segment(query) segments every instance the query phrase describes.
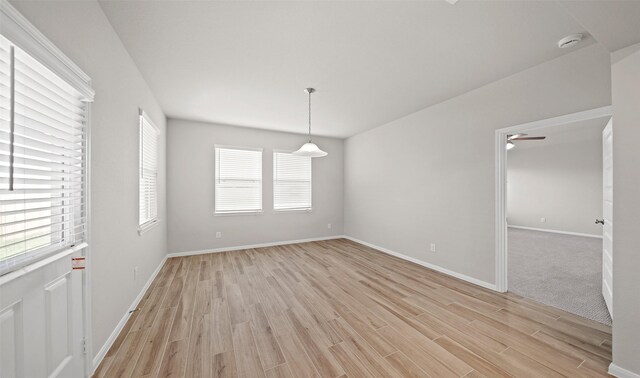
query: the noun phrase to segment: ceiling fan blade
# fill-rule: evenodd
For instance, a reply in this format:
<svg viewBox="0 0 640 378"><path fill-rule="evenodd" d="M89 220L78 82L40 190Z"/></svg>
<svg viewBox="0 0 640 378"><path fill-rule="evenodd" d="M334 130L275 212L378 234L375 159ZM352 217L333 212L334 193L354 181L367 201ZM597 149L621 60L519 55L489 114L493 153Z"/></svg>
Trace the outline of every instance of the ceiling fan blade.
<svg viewBox="0 0 640 378"><path fill-rule="evenodd" d="M512 140L543 140L547 138L544 136L540 136L538 137L516 137L509 139Z"/></svg>
<svg viewBox="0 0 640 378"><path fill-rule="evenodd" d="M507 140L512 140L523 137L529 134L521 133L517 133L515 134L507 135Z"/></svg>

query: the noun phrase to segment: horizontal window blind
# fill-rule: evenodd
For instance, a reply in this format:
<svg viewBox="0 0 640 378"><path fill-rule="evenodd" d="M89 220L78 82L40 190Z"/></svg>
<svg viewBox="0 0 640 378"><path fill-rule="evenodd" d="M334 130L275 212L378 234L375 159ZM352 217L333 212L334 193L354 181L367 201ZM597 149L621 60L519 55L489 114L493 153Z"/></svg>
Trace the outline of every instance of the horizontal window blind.
<svg viewBox="0 0 640 378"><path fill-rule="evenodd" d="M146 228L158 220L157 206L158 194L157 195L158 158L158 142L159 134L157 129L152 123L145 112L141 111L140 118L140 139L139 194L139 225L141 229Z"/></svg>
<svg viewBox="0 0 640 378"><path fill-rule="evenodd" d="M86 105L80 93L52 72L5 38L0 35L0 275L20 262L85 240L86 216L84 175L85 171L85 123Z"/></svg>
<svg viewBox="0 0 640 378"><path fill-rule="evenodd" d="M250 212L262 212L262 149L255 149L215 146L215 214Z"/></svg>
<svg viewBox="0 0 640 378"><path fill-rule="evenodd" d="M274 172L273 180L274 196L274 210L296 210L311 209L312 205L312 168L311 157L297 156L290 153L280 152L274 152L273 156Z"/></svg>

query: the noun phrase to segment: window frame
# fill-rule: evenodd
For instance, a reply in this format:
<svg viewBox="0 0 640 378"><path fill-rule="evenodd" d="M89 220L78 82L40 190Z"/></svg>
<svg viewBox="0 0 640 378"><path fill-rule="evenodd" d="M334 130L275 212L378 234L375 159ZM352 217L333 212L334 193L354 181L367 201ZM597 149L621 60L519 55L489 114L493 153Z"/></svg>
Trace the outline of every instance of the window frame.
<svg viewBox="0 0 640 378"><path fill-rule="evenodd" d="M287 154L291 154L295 151L276 149L274 149L272 155L273 162L272 163L273 167L272 176L272 194L273 198L272 209L275 213L298 212L313 212L313 158L309 157L310 173L310 178L309 182L310 188L310 200L308 208L293 208L275 209L275 199L276 171L276 153Z"/></svg>
<svg viewBox="0 0 640 378"><path fill-rule="evenodd" d="M227 216L250 215L260 215L264 213L264 165L264 149L260 147L249 147L229 145L215 144L214 149L214 216ZM223 211L218 211L216 203L218 192L218 186L217 181L219 165L217 157L217 149L227 149L249 151L260 152L260 208L259 210L245 210Z"/></svg>
<svg viewBox="0 0 640 378"><path fill-rule="evenodd" d="M25 274L25 267L38 267L46 261L53 261L74 252L84 250L83 254L87 257L91 223L90 200L90 152L91 106L95 93L91 87L91 79L25 20L17 19L18 13L6 3L0 3L0 15L7 23L0 34L9 44L11 51L10 59L19 59L13 54L16 48L30 60L34 61L52 74L58 80L74 90L83 104L83 120L82 137L79 143L84 152L78 166L83 172L81 180L74 182L80 185L80 197L66 201L60 199L60 206L69 208L70 212L66 213L50 214L51 218L58 217L63 221L56 223L61 227L54 233L59 233L60 239L8 257L0 261L0 282L8 282ZM10 65L10 86L15 86L14 70L15 60ZM69 221L72 227L83 230L71 232L62 225ZM11 88L10 101L15 101L13 89ZM12 105L10 112L16 112ZM35 45L36 41L42 44ZM22 189L16 189L17 193Z"/></svg>
<svg viewBox="0 0 640 378"><path fill-rule="evenodd" d="M141 235L148 231L159 223L158 200L158 195L159 183L158 179L159 171L159 144L161 134L159 129L143 109L139 109L139 158L138 181L138 233ZM143 198L141 188L143 176L144 150L144 144L143 135L145 122L149 125L156 134L156 150L155 163L156 169L155 173L156 177L155 192L155 216L143 222L143 220L140 216Z"/></svg>

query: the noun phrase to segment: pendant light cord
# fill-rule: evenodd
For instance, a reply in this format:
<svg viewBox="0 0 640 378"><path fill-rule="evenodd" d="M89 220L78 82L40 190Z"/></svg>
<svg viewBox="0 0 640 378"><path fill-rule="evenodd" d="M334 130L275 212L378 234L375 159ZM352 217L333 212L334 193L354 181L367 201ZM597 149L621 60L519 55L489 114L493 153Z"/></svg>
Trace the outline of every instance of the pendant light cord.
<svg viewBox="0 0 640 378"><path fill-rule="evenodd" d="M309 143L311 143L311 95L312 91L309 91L309 99L308 103L309 107L309 132Z"/></svg>

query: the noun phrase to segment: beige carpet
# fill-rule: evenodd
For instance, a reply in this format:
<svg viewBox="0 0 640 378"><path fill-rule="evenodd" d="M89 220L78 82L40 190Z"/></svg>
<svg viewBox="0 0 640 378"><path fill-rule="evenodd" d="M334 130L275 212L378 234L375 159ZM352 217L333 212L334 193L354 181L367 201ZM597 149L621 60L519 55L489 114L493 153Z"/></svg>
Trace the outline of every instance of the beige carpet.
<svg viewBox="0 0 640 378"><path fill-rule="evenodd" d="M508 228L508 279L509 291L557 308L606 324L611 326L611 320L601 293L602 243L601 239Z"/></svg>

